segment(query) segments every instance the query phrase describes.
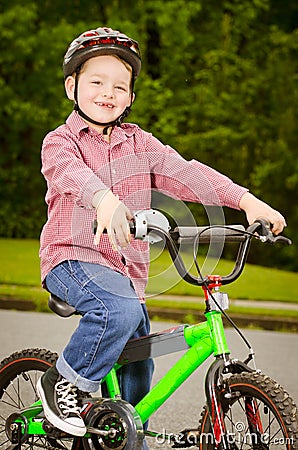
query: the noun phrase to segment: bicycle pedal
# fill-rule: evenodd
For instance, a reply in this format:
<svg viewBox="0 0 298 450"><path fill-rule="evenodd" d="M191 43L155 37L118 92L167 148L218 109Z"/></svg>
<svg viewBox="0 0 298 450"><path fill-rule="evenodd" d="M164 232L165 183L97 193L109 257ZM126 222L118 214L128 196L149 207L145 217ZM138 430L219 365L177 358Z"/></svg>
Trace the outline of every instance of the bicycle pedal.
<svg viewBox="0 0 298 450"><path fill-rule="evenodd" d="M186 429L182 431L177 435L172 438L173 442L172 448L189 448L197 445L200 441L200 434L197 429Z"/></svg>

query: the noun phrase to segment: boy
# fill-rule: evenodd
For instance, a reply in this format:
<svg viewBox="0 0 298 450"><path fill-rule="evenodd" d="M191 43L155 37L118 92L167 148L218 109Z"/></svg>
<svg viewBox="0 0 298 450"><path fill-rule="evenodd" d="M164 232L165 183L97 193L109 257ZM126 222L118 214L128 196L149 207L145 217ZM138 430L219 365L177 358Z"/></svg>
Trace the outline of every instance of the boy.
<svg viewBox="0 0 298 450"><path fill-rule="evenodd" d="M135 125L122 122L129 112L134 99L133 86L142 66L137 42L118 32L107 28L99 28L82 34L69 47L64 59L65 88L68 98L74 102L74 110L63 125L48 134L43 142L42 155L42 171L47 181L48 220L42 231L40 253L43 284L48 290L72 305L81 313L82 317L76 330L54 366L45 373L38 382L38 392L43 401L45 415L54 426L68 433L81 436L87 432L77 404L77 391L97 392L101 380L116 362L128 339L149 334L149 323L144 301L144 294L148 273L148 244L131 238L128 223L134 211L150 208L151 190L155 189L179 199L213 205L222 205L244 210L249 224L262 215L272 223L274 233L280 233L286 225L282 215L225 176L196 161L186 161L178 153ZM134 405L149 390L152 371L151 360L123 367L120 381L123 398ZM97 217L98 226L95 239L92 235L91 223Z"/></svg>

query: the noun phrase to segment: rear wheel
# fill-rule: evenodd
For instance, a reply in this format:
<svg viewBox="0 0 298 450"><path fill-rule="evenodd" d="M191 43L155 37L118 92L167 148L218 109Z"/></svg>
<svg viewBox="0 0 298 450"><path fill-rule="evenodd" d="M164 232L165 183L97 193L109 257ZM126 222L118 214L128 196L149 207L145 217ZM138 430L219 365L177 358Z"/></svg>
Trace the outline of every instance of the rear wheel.
<svg viewBox="0 0 298 450"><path fill-rule="evenodd" d="M297 450L298 440L298 429L297 408L290 396L285 392L281 386L266 375L255 372L234 375L227 379L225 387L220 394L224 422L227 432L227 437L231 450ZM215 446L208 412L205 407L199 425L199 446L201 450L214 450Z"/></svg>
<svg viewBox="0 0 298 450"><path fill-rule="evenodd" d="M11 445L10 436L10 425L7 419L35 402L39 399L36 389L36 383L40 376L51 366L55 363L58 355L48 350L35 348L36 349L28 349L17 352L6 358L0 364L0 449L6 449ZM31 450L44 449L52 450L59 449L74 449L79 448L78 439L71 437L63 439L57 439L46 436L30 435L22 444L22 449L33 449Z"/></svg>

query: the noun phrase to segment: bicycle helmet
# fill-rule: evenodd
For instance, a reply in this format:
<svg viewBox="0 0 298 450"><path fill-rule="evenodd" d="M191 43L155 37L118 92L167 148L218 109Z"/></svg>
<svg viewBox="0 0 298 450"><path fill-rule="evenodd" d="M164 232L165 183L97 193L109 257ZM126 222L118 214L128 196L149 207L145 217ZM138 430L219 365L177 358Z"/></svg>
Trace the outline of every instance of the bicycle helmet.
<svg viewBox="0 0 298 450"><path fill-rule="evenodd" d="M141 60L138 42L130 38L119 31L104 27L99 28L85 32L78 37L70 44L64 57L63 66L64 79L76 73L74 98L75 102L74 109L86 120L96 125L104 126L103 134L106 134L109 127L117 125L120 126L124 118L127 117L131 110L131 105L125 109L123 113L113 122L105 123L98 122L86 115L80 108L78 102L78 81L80 70L84 62L93 57L101 55L116 55L130 65L132 69L132 92L134 82L141 70Z"/></svg>
<svg viewBox="0 0 298 450"><path fill-rule="evenodd" d="M63 70L65 78L70 75L71 75L86 61L90 58L100 55L117 55L132 67L133 74L133 78L136 79L140 72L141 66L141 60L138 42L130 38L124 34L110 28L98 28L96 29L85 32L75 39L70 45L65 55L63 65Z"/></svg>

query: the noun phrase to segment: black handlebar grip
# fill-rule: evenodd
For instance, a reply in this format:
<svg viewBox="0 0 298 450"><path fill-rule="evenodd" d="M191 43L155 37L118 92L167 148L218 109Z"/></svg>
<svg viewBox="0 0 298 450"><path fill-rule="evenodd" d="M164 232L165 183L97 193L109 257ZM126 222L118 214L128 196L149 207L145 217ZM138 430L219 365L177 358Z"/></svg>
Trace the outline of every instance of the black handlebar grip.
<svg viewBox="0 0 298 450"><path fill-rule="evenodd" d="M92 229L94 236L96 233L98 224L97 219L94 219L92 222ZM129 225L131 233L133 234L135 229L135 225L134 221L129 221ZM104 228L103 233L107 233L107 230L105 229Z"/></svg>
<svg viewBox="0 0 298 450"><path fill-rule="evenodd" d="M259 236L263 236L267 239L264 241L269 243L274 244L278 242L283 244L290 245L292 244L292 241L284 236L279 235L277 236L274 235L271 230L272 229L272 225L267 219L263 218L260 218L255 221L255 223L260 223L260 227L256 230Z"/></svg>
<svg viewBox="0 0 298 450"><path fill-rule="evenodd" d="M268 236L271 232L272 225L271 224L266 218L261 218L256 219L255 222L260 224L260 226L257 231L258 234L262 236Z"/></svg>

